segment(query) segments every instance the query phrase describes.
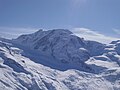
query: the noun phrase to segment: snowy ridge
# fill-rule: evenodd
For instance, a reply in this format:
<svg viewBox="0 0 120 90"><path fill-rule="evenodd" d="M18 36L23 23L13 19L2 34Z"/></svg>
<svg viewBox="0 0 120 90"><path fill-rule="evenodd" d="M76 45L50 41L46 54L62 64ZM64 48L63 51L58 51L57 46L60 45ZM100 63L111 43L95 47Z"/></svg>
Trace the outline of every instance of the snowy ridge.
<svg viewBox="0 0 120 90"><path fill-rule="evenodd" d="M56 29L58 30L51 30L47 31L39 30L39 31L32 34L27 35L23 35L12 41L3 39L0 40L0 90L53 90L120 90L120 66L119 41L114 41L108 45L107 45L93 41L87 41L74 35L73 34L73 33L68 30L60 29Z"/></svg>

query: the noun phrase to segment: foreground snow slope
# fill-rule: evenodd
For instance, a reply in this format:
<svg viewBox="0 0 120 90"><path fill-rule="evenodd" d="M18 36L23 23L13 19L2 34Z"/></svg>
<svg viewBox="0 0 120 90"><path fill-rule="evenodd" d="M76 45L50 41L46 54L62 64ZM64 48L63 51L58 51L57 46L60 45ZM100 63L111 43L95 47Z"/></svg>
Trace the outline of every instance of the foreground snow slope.
<svg viewBox="0 0 120 90"><path fill-rule="evenodd" d="M93 41L85 41L85 40L74 35L69 31L67 30L62 30L58 29L60 30L43 31L41 30L33 34L25 35L23 35L14 40L11 41L3 39L0 40L0 90L54 90L120 90L120 66L119 45L119 41L115 41L108 45L106 45Z"/></svg>

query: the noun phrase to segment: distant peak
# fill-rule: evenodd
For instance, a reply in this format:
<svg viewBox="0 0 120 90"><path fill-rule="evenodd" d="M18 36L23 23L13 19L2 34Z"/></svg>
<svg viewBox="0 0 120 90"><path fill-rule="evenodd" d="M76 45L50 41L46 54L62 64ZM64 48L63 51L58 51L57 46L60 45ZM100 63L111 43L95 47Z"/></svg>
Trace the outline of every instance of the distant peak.
<svg viewBox="0 0 120 90"><path fill-rule="evenodd" d="M113 41L109 44L115 44L120 43L120 40L115 40L117 41Z"/></svg>

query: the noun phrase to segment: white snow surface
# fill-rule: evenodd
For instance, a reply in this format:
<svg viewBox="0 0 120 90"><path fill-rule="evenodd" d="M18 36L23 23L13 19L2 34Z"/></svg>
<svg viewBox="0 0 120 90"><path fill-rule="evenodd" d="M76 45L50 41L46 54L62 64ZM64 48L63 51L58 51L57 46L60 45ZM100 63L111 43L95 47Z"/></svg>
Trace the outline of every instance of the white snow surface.
<svg viewBox="0 0 120 90"><path fill-rule="evenodd" d="M27 35L23 35L14 40L8 40L4 39L0 40L0 90L120 90L120 49L119 51L120 47L119 41L115 41L110 44L107 45L93 41L87 41L72 34L73 33L68 30L60 29L56 30L46 31L39 30L39 31L32 34Z"/></svg>

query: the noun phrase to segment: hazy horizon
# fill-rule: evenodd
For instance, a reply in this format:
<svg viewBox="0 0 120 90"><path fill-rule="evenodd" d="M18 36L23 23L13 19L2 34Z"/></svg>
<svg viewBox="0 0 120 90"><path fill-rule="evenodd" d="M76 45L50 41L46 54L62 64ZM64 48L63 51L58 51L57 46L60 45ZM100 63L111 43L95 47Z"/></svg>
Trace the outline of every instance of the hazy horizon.
<svg viewBox="0 0 120 90"><path fill-rule="evenodd" d="M35 32L41 28L44 29L51 29L60 28L72 30L74 32L73 30L76 28L84 28L89 30L92 32L98 33L103 35L106 36L101 38L101 39L107 37L111 37L110 39L114 38L119 39L120 37L120 22L119 24L120 18L119 19L120 14L119 10L120 8L120 4L119 6L120 1L118 0L93 0L52 0L48 1L44 0L22 0L18 1L14 0L0 0L0 13L1 11L0 18L0 34L2 37L11 38L17 37L18 35ZM77 29L79 32L79 35L81 31L79 31L81 29ZM86 31L87 30L83 31L86 32Z"/></svg>

